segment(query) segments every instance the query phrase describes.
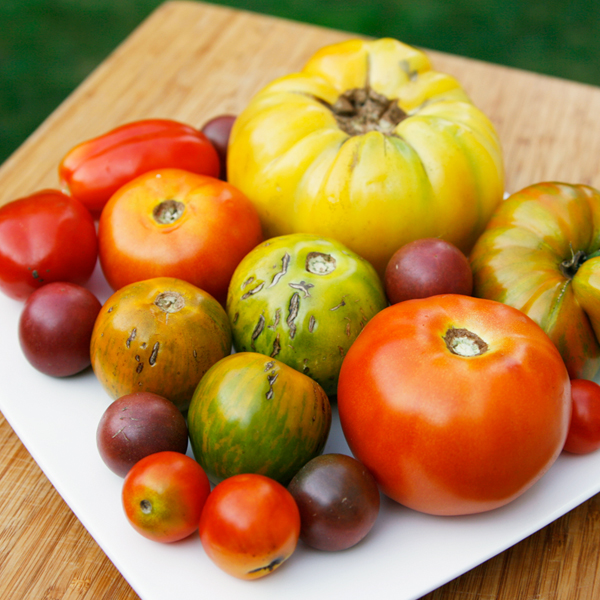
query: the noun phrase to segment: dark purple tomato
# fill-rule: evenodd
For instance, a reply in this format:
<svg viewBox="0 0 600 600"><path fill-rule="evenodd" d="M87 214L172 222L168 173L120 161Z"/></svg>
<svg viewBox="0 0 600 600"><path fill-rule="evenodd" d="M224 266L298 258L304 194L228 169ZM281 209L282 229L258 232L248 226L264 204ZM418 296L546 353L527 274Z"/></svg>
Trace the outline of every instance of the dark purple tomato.
<svg viewBox="0 0 600 600"><path fill-rule="evenodd" d="M164 451L171 451L185 454L188 446L188 432L185 420L179 409L170 401L159 395L148 392L135 392L121 397L113 402L104 413L98 425L96 439L99 453L106 465L119 476L124 477L135 463L149 455Z"/></svg>
<svg viewBox="0 0 600 600"><path fill-rule="evenodd" d="M333 551L343 550L352 547L364 538L372 528L378 515L380 506L380 494L374 478L364 465L352 457L341 454L323 454L309 461L294 477L288 487L299 508L301 520L300 538L308 545L320 550Z"/></svg>
<svg viewBox="0 0 600 600"><path fill-rule="evenodd" d="M101 308L100 302L89 290L74 283L62 282L52 282L38 289L29 296L20 317L18 333L21 347L26 358L36 369L48 375L62 377L73 375L90 366L90 344L92 332L96 318Z"/></svg>
<svg viewBox="0 0 600 600"><path fill-rule="evenodd" d="M473 275L468 259L457 247L450 243L438 238L424 238L409 243L401 247L391 258L387 265L384 277L385 288L388 299L392 304L411 299L424 298L441 294L457 294L471 296L473 289Z"/></svg>
<svg viewBox="0 0 600 600"><path fill-rule="evenodd" d="M221 167L219 179L226 181L227 177L226 164L227 152L231 130L236 117L232 115L221 115L211 119L205 123L201 130L215 148L219 156Z"/></svg>

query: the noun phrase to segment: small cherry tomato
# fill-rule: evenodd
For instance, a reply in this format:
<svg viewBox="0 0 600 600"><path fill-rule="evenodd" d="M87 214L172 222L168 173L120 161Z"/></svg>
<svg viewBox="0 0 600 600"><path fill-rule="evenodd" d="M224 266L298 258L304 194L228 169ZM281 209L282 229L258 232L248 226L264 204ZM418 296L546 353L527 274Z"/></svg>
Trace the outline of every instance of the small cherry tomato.
<svg viewBox="0 0 600 600"><path fill-rule="evenodd" d="M301 518L301 528L300 539L308 545L321 550L332 551L344 550L355 545L365 537L373 527L379 512L380 504L380 494L374 477L361 463L352 457L341 454L325 454L312 459L295 475L288 487L298 506Z"/></svg>
<svg viewBox="0 0 600 600"><path fill-rule="evenodd" d="M63 282L55 282L38 289L29 296L20 317L18 333L21 347L26 358L33 367L48 375L62 377L74 375L91 365L90 343L96 318L102 308L99 300L87 289L75 284Z"/></svg>
<svg viewBox="0 0 600 600"><path fill-rule="evenodd" d="M169 543L183 539L196 531L204 505L210 493L210 484L204 471L198 463L188 456L177 452L166 451L148 455L135 464L125 478L122 490L122 503L128 521L142 536L155 541Z"/></svg>
<svg viewBox="0 0 600 600"><path fill-rule="evenodd" d="M572 415L567 437L564 448L567 452L578 454L587 454L600 448L600 385L593 381L580 379L572 379L571 384Z"/></svg>
<svg viewBox="0 0 600 600"><path fill-rule="evenodd" d="M424 238L408 243L397 250L388 262L384 276L384 283L387 296L391 304L411 299L422 298L442 294L458 294L470 296L473 290L473 277L470 264L467 258L456 246L440 238Z"/></svg>
<svg viewBox="0 0 600 600"><path fill-rule="evenodd" d="M213 118L205 123L201 130L211 142L216 150L219 156L221 166L219 176L219 178L225 181L227 178L227 153L230 135L236 117L232 115L221 115Z"/></svg>
<svg viewBox="0 0 600 600"><path fill-rule="evenodd" d="M108 283L116 290L130 283L156 277L175 277L187 281L209 293L223 304L233 272L242 258L263 239L258 214L250 201L231 185L217 179L176 169L163 169L145 174L121 188L106 205L99 223L99 244L100 262Z"/></svg>
<svg viewBox="0 0 600 600"><path fill-rule="evenodd" d="M243 474L233 476L219 483L208 498L200 520L199 533L204 549L213 562L224 571L240 579L255 579L265 576L276 569L292 555L298 542L300 529L300 517L297 505L288 490L276 481L259 474Z"/></svg>
<svg viewBox="0 0 600 600"><path fill-rule="evenodd" d="M104 413L98 425L96 439L99 453L104 462L113 472L122 477L140 460L148 455L167 450L186 454L188 443L188 432L185 418L175 404L163 397L149 392L137 392L123 396L111 403Z"/></svg>
<svg viewBox="0 0 600 600"><path fill-rule="evenodd" d="M11 298L24 300L35 290L51 282L69 282L84 285L93 273L97 258L97 237L93 220L89 212L82 204L57 190L47 189L13 201L0 208L0 290Z"/></svg>
<svg viewBox="0 0 600 600"><path fill-rule="evenodd" d="M81 201L93 214L98 215L111 196L122 186L145 172L160 168L178 168L213 177L218 177L220 167L218 154L206 136L201 132L188 125L167 119L148 119L125 124L95 138L82 142L70 150L63 158L59 166L59 176L62 186L68 189L73 197Z"/></svg>

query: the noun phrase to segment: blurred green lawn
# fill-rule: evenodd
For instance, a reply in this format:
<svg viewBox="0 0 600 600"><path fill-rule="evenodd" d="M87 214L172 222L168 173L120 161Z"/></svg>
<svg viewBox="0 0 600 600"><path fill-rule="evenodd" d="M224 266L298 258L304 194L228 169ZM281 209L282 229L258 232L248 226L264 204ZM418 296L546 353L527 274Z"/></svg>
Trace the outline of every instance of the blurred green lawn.
<svg viewBox="0 0 600 600"><path fill-rule="evenodd" d="M228 0L217 3L376 37L390 36L411 44L539 72L600 86L600 3L596 0L412 0L289 0ZM160 4L162 0L0 0L0 163L4 160L93 69L148 15Z"/></svg>

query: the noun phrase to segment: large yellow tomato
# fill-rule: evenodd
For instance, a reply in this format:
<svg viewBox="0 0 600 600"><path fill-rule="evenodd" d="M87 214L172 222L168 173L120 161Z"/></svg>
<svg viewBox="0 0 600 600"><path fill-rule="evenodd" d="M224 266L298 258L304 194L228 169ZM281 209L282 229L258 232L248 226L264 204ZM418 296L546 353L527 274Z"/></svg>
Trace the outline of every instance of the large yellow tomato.
<svg viewBox="0 0 600 600"><path fill-rule="evenodd" d="M266 238L301 231L335 238L373 263L380 274L394 251L407 242L424 237L442 237L468 253L503 195L503 161L498 137L489 119L475 107L454 78L432 70L427 55L398 41L386 38L375 41L352 40L323 48L312 57L301 72L277 79L257 94L235 122L231 135L228 158L228 180L252 200L259 212Z"/></svg>

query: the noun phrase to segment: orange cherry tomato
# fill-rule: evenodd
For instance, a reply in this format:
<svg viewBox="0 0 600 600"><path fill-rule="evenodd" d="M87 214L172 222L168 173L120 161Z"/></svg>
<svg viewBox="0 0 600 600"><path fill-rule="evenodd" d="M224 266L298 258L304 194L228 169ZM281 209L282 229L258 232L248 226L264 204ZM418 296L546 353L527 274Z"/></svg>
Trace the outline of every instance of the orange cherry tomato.
<svg viewBox="0 0 600 600"><path fill-rule="evenodd" d="M299 510L290 492L283 486L274 480L259 474L243 474L230 477L217 485L206 502L199 524L199 534L206 553L216 565L226 572L240 579L256 579L271 573L290 557L296 548L300 531L300 517Z"/></svg>
<svg viewBox="0 0 600 600"><path fill-rule="evenodd" d="M456 295L442 295L408 301L384 309L368 323L347 354L341 369L338 391L338 406L342 428L353 454L372 472L385 494L404 505L427 513L447 515L476 513L502 506L523 493L547 471L563 449L571 413L570 382L565 364L551 340L535 322L516 309L497 302Z"/></svg>
<svg viewBox="0 0 600 600"><path fill-rule="evenodd" d="M600 385L594 381L579 379L573 379L571 383L572 415L568 434L564 448L568 452L578 454L587 454L600 448Z"/></svg>
<svg viewBox="0 0 600 600"><path fill-rule="evenodd" d="M122 503L128 521L142 536L155 541L169 543L188 537L197 530L203 508L210 493L210 484L208 478L200 465L187 455L170 451L164 451L147 456L136 463L126 475L122 490Z"/></svg>
<svg viewBox="0 0 600 600"><path fill-rule="evenodd" d="M257 211L247 198L231 185L217 179L177 169L161 169L142 175L119 189L105 206L99 222L99 258L105 276L112 289L118 289L132 282L163 276L183 279L207 292L224 304L231 276L241 259L263 239Z"/></svg>

